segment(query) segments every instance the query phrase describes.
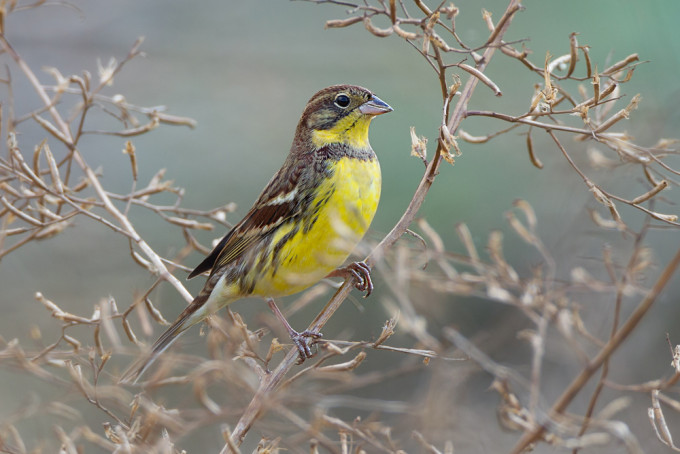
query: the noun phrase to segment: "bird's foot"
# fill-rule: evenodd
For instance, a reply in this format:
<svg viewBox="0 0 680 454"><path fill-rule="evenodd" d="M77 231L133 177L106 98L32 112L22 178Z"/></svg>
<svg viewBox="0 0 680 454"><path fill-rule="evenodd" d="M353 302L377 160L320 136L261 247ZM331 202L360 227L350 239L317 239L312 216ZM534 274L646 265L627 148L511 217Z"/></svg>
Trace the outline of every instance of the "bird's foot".
<svg viewBox="0 0 680 454"><path fill-rule="evenodd" d="M356 279L355 287L358 291L365 292L364 298L368 297L372 292L374 287L372 281L370 273L370 267L365 262L362 261L358 262L354 262L343 268L339 268L329 275L331 277L347 277L351 276Z"/></svg>
<svg viewBox="0 0 680 454"><path fill-rule="evenodd" d="M297 347L299 354L299 358L297 364L302 364L306 359L314 357L310 347L319 339L323 337L320 332L311 330L306 330L302 332L298 332L293 329L272 298L267 299L268 304L275 315L285 327L288 332L293 343Z"/></svg>
<svg viewBox="0 0 680 454"><path fill-rule="evenodd" d="M299 354L299 358L297 364L302 364L307 359L311 358L315 355L311 350L311 346L319 339L323 337L321 333L317 331L306 330L302 332L291 330L289 333L293 344L297 347Z"/></svg>

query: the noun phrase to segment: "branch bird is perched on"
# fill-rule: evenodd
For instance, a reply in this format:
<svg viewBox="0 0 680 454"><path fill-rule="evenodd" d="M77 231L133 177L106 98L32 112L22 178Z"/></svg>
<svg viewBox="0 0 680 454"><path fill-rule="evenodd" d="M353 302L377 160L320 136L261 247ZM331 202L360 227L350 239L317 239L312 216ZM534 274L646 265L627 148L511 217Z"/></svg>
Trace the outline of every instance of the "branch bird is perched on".
<svg viewBox="0 0 680 454"><path fill-rule="evenodd" d="M178 336L219 309L239 299L250 296L264 297L276 315L286 327L303 360L311 355L306 338L319 338L320 333L306 331L299 333L292 329L272 299L305 290L325 277L347 277L351 275L357 279L356 288L369 294L373 287L368 266L361 261L340 267L366 232L377 209L381 187L381 174L377 158L369 143L368 131L371 120L376 116L392 111L391 107L363 87L348 85L336 85L321 90L309 100L299 121L289 155L281 168L270 181L245 217L224 237L211 253L188 277L191 278L210 270L210 274L201 292L154 344L149 355L136 362L121 378L121 382L134 382Z"/></svg>

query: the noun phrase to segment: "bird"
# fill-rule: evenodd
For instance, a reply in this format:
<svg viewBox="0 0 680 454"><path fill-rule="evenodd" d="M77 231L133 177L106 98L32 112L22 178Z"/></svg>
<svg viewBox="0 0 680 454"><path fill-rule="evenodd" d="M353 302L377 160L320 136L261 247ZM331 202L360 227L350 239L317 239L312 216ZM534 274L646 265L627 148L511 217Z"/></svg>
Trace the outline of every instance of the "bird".
<svg viewBox="0 0 680 454"><path fill-rule="evenodd" d="M369 125L374 117L393 111L391 107L366 88L353 85L334 85L316 92L308 102L299 120L289 153L281 168L271 179L246 215L226 234L212 251L189 275L188 279L209 272L203 288L177 319L154 343L149 353L132 364L120 379L120 383L135 383L151 365L182 333L222 308L242 298L255 296L264 298L273 312L285 327L299 352L300 362L313 356L308 344L321 337L321 333L310 331L297 332L292 328L279 309L274 299L300 292L327 277L355 278L355 287L369 296L373 288L369 267L363 262L355 262L342 266L367 231L377 210L381 191L381 171L377 157L369 142Z"/></svg>

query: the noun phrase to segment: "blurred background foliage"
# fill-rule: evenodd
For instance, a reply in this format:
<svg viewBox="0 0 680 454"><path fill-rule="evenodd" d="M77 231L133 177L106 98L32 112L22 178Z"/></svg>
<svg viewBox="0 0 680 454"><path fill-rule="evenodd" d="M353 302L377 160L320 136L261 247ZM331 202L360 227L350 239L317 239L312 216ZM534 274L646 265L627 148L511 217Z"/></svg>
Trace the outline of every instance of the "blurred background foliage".
<svg viewBox="0 0 680 454"><path fill-rule="evenodd" d="M145 58L134 60L115 80L111 93L120 92L137 105L167 105L170 113L195 118L197 128L167 127L135 138L141 181L146 181L162 166L168 178L187 190L183 206L208 209L234 201L239 207L227 220L238 221L286 156L299 115L309 97L318 89L340 82L367 86L396 110L373 123L370 140L379 157L383 171L383 195L370 237L378 241L400 217L423 173L422 162L410 156L410 126L429 138L431 156L441 120L440 95L434 74L417 52L395 37L379 39L369 35L361 25L324 31L325 20L345 17L342 8L303 2L143 1L122 0L114 2L72 1L78 9L56 5L12 14L4 33L33 68L56 66L63 74L97 71L97 60L122 59L138 36L145 36ZM533 147L545 166L541 171L529 163L523 135L511 133L481 145L461 143L462 153L453 167L444 165L420 213L441 234L450 250L463 251L453 225L465 221L481 249L492 229L508 231L505 255L520 272L527 272L540 258L507 230L503 214L518 197L529 201L537 212L540 236L558 263L558 278L566 278L573 265L593 266L603 244L619 244L622 235L595 229L585 208L600 208L549 138L536 139ZM661 137L678 136L680 121L680 32L676 26L680 4L673 0L636 2L572 0L526 2L527 9L516 17L505 41L526 39L537 63L548 52L556 56L569 52L569 33L578 31L580 43L591 46L591 59L603 67L636 52L644 62L624 89L628 98L642 92L642 104L633 114L635 127L622 126L642 144L652 145ZM60 329L32 296L39 290L73 313L88 315L93 303L111 294L122 308L152 283L147 273L131 263L126 241L82 218L56 241L33 242L0 262L0 335L7 340L17 337L28 343L34 326L39 328L46 344ZM434 296L420 288L416 308L435 326L451 325L479 341L494 358L507 364L526 359L529 346L507 335L524 322L516 311L484 299ZM636 382L665 374L669 361L664 333L677 343L680 339L677 277L627 346L637 359L633 366L622 357L613 365L620 379ZM414 375L378 390L365 390L367 396L409 400L413 396L436 401L436 391L468 380L477 393L462 394L452 402L492 424L495 396L481 392L490 384L488 378L471 372L474 366L455 364L435 370L431 376ZM471 108L521 114L528 109L536 78L515 62L499 57L491 63L487 74L501 84L502 99L480 86L472 99ZM368 339L378 337L383 321L390 316L381 304L381 282L376 279L378 293L367 300L346 302L324 331L329 338ZM79 147L105 170L105 183L113 190L126 192L130 186L129 162L120 155L124 139L91 136ZM423 416L434 425L455 425L464 436L453 441L459 452L494 452L515 435L501 435L493 442L474 429L479 420L447 407ZM0 369L0 420L34 399L44 399L56 390L27 376ZM457 30L464 41L483 45L482 7L500 16L506 1L456 1L461 11ZM171 256L183 242L177 232L144 211L131 213L141 233L158 252ZM638 170L597 173L596 181L626 197L643 192ZM660 230L649 235L655 262L665 264L680 242L676 230ZM185 306L180 297L166 289L156 296L156 302L169 320ZM19 77L14 92L17 112L27 112L40 103ZM463 129L478 136L505 127L486 118L464 121ZM256 313L267 310L262 301L234 304L254 330ZM195 329L183 338L184 351L204 352L203 340ZM576 369L546 371L554 375L555 389L543 390L552 397ZM38 143L44 134L33 125L18 140L27 146ZM293 326L305 327L319 306L293 316ZM643 411L630 416L652 440L654 436ZM631 209L621 208L623 218L638 228L642 217ZM373 366L390 364L392 354L371 352ZM607 316L596 317L592 331L608 330ZM204 244L223 232L199 232ZM95 408L81 409L95 419L107 420ZM34 427L36 438L46 436L48 425ZM189 267L201 261L196 253L185 262ZM188 285L193 293L202 285L199 278ZM559 346L549 346L548 355L559 354ZM677 187L667 197L678 203ZM199 446L198 435L185 445ZM614 301L602 305L605 315ZM586 144L568 143L585 150ZM484 402L470 396L485 395Z"/></svg>

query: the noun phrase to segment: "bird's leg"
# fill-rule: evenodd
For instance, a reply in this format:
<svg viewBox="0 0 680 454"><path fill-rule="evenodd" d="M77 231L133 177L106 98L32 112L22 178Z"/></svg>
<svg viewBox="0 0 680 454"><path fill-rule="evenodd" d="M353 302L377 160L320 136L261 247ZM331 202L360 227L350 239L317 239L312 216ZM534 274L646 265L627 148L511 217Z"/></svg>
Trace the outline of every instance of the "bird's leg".
<svg viewBox="0 0 680 454"><path fill-rule="evenodd" d="M301 364L305 359L312 358L313 354L310 348L310 344L314 342L314 340L319 339L323 337L321 333L317 331L306 330L302 332L298 332L293 329L278 307L273 299L267 297L267 302L270 308L274 313L275 315L285 327L289 334L292 341L297 348L299 353L299 357L298 364ZM310 343L308 339L313 339Z"/></svg>
<svg viewBox="0 0 680 454"><path fill-rule="evenodd" d="M356 280L355 288L360 291L365 292L364 298L368 297L371 293L374 287L370 275L370 267L365 262L361 261L362 262L354 262L345 267L339 268L330 273L327 277L338 277L347 278L350 276L354 277Z"/></svg>

